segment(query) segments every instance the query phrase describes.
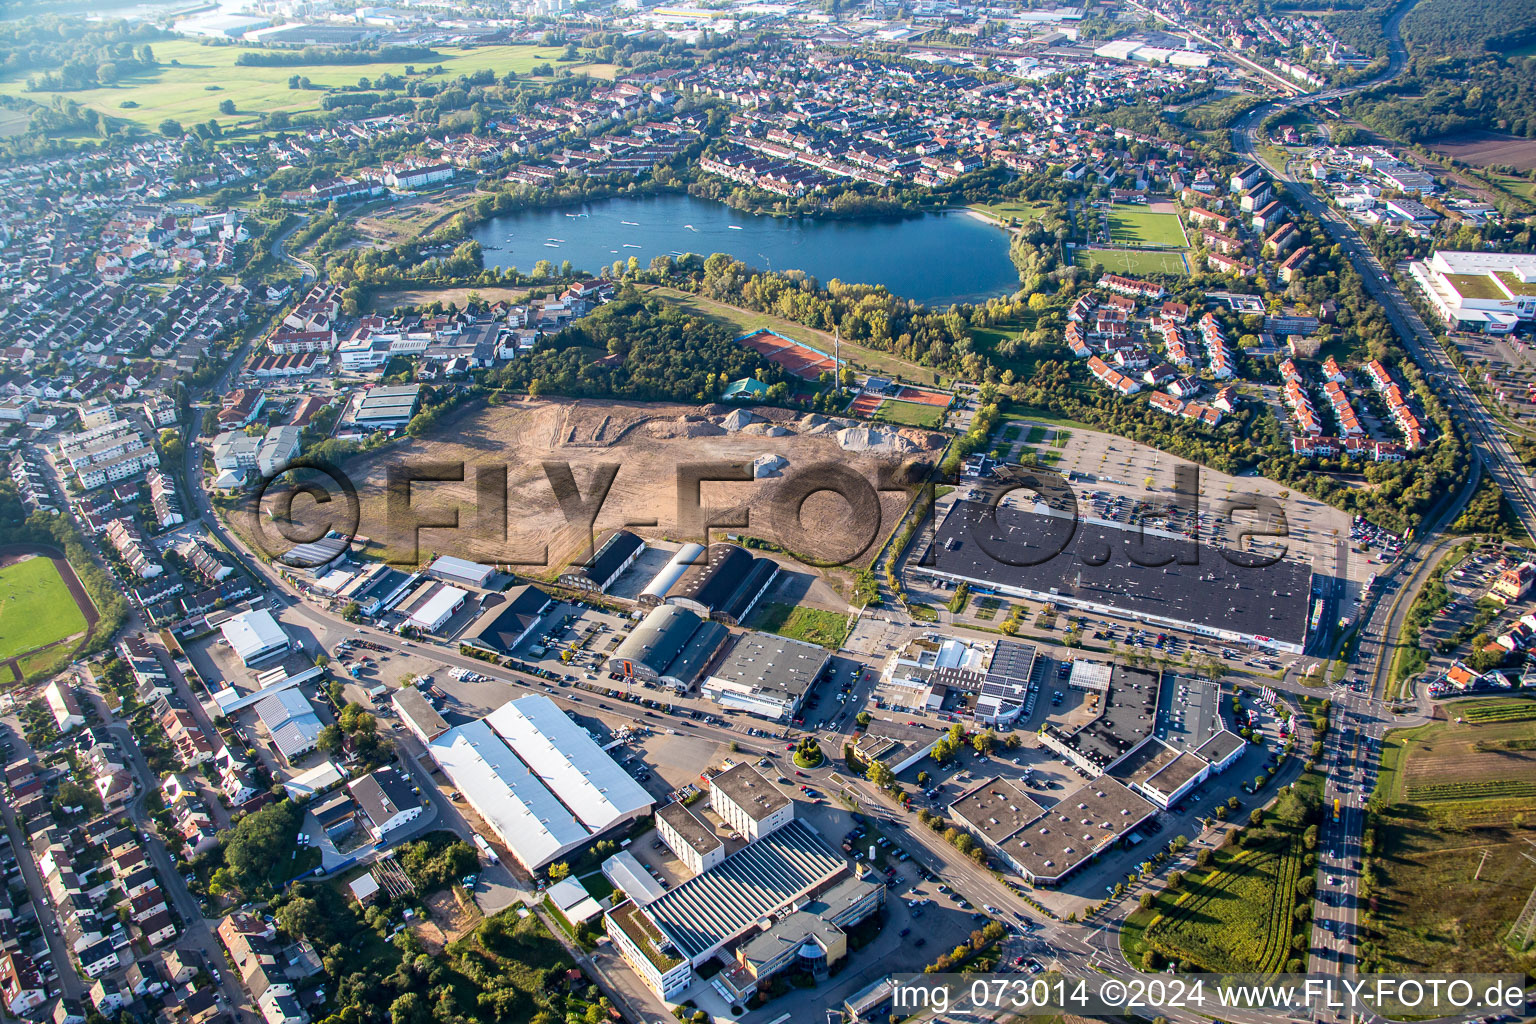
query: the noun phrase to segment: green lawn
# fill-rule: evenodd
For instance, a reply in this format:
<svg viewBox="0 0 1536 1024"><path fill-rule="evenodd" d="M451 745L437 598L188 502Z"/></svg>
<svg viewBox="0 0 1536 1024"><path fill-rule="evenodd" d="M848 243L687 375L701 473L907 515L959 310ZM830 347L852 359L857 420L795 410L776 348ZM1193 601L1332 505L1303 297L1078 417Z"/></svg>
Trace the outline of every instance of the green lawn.
<svg viewBox="0 0 1536 1024"><path fill-rule="evenodd" d="M1176 248L1188 245L1178 214L1170 212L1156 212L1142 206L1117 204L1110 211L1108 216L1112 241L1118 244L1126 244Z"/></svg>
<svg viewBox="0 0 1536 1024"><path fill-rule="evenodd" d="M1075 254L1075 264L1086 269L1098 264L1113 273L1142 274L1157 273L1184 276L1190 272L1183 251L1132 249L1078 249Z"/></svg>
<svg viewBox="0 0 1536 1024"><path fill-rule="evenodd" d="M876 421L931 429L939 427L946 410L937 406L893 400L887 400L879 407L874 417Z"/></svg>
<svg viewBox="0 0 1536 1024"><path fill-rule="evenodd" d="M848 633L848 616L838 612L774 603L766 606L757 616L752 628L815 644L835 650L841 646Z"/></svg>
<svg viewBox="0 0 1536 1024"><path fill-rule="evenodd" d="M1037 219L1043 215L1048 208L1048 204L1017 200L1004 200L999 202L970 204L969 208L1000 220L1007 221L1015 218L1024 223Z"/></svg>
<svg viewBox="0 0 1536 1024"><path fill-rule="evenodd" d="M10 76L0 82L0 94L20 95L47 106L58 95L111 116L136 122L152 129L168 117L188 125L214 119L227 132L253 120L254 115L275 111L318 112L327 88L356 85L361 77L374 78L383 73L404 74L404 64L320 65L309 67L248 67L235 64L238 56L248 47L205 45L189 38L154 42L153 52L160 67L154 72L126 78L114 87L56 93L25 91L26 75ZM560 47L498 46L435 48L443 59L413 62L419 68L441 63L447 74L430 80L441 81L488 68L499 76L510 70L524 75L534 66L548 61L556 67L579 67L574 64L555 64ZM313 89L291 90L287 82L294 73L310 79ZM225 98L236 102L236 115L219 115L218 106ZM124 101L138 104L124 108Z"/></svg>
<svg viewBox="0 0 1536 1024"><path fill-rule="evenodd" d="M10 658L47 646L86 629L86 620L52 562L48 558L36 557L0 569L0 658Z"/></svg>

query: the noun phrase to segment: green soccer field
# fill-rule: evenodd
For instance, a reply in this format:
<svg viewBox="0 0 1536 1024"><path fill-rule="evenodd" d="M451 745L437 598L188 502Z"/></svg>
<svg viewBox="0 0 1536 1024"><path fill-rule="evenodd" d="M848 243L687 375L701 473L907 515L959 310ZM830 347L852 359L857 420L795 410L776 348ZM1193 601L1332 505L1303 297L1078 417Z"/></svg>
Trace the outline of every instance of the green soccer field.
<svg viewBox="0 0 1536 1024"><path fill-rule="evenodd" d="M1155 212L1142 207L1117 204L1109 213L1110 238L1113 243L1178 248L1188 244L1177 214L1172 213Z"/></svg>
<svg viewBox="0 0 1536 1024"><path fill-rule="evenodd" d="M37 557L0 568L0 659L6 659L38 649L85 630L88 623L50 559Z"/></svg>
<svg viewBox="0 0 1536 1024"><path fill-rule="evenodd" d="M1113 273L1132 274L1146 274L1157 273L1184 276L1190 273L1182 251L1123 249L1079 249L1075 255L1075 264L1089 270L1096 264Z"/></svg>

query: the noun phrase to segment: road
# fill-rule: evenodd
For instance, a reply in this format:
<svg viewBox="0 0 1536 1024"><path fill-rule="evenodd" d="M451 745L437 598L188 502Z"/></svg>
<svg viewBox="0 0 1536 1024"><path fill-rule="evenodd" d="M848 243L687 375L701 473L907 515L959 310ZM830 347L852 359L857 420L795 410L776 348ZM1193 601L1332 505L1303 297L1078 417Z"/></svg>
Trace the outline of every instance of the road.
<svg viewBox="0 0 1536 1024"><path fill-rule="evenodd" d="M273 242L270 249L271 255L279 262L285 262L300 266L304 281L318 280L318 273L313 264L305 260L287 253L285 246L286 240L307 222L307 214L300 221L279 235ZM230 366L239 366L243 360L236 360L231 362Z"/></svg>

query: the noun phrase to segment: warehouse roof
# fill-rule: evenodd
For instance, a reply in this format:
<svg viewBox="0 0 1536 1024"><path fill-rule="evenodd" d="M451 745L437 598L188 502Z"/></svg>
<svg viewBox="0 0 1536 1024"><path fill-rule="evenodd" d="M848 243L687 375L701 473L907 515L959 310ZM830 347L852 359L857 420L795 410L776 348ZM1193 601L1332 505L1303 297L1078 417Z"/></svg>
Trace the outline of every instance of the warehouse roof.
<svg viewBox="0 0 1536 1024"><path fill-rule="evenodd" d="M817 645L773 634L757 632L747 632L740 635L735 645L710 674L711 680L720 680L757 692L765 692L778 696L797 697L807 691L830 661L830 652Z"/></svg>
<svg viewBox="0 0 1536 1024"><path fill-rule="evenodd" d="M1224 551L1186 538L1174 538L1098 521L998 506L994 519L990 504L962 500L953 505L934 535L931 570L950 576L1059 596L1139 614L1297 644L1304 642L1312 571L1306 563L1286 558L1267 564L1256 554ZM1178 559L1192 554L1196 564L1184 565Z"/></svg>
<svg viewBox="0 0 1536 1024"><path fill-rule="evenodd" d="M470 561L449 555L440 555L428 567L428 572L435 575L452 577L453 579L465 581L477 586L482 586L495 571L492 566Z"/></svg>
<svg viewBox="0 0 1536 1024"><path fill-rule="evenodd" d="M244 664L288 645L288 637L269 611L259 609L244 612L234 616L222 624L221 629L223 637Z"/></svg>
<svg viewBox="0 0 1536 1024"><path fill-rule="evenodd" d="M459 637L461 642L477 641L502 653L510 653L512 649L539 621L552 599L542 591L530 585L521 585L505 592L497 604L495 595L486 599L481 614Z"/></svg>
<svg viewBox="0 0 1536 1024"><path fill-rule="evenodd" d="M483 719L457 727L430 744L433 757L461 792L466 794L481 817L526 866L538 867L588 838L588 832L550 790L538 779Z"/></svg>
<svg viewBox="0 0 1536 1024"><path fill-rule="evenodd" d="M744 847L712 869L676 887L644 908L686 958L694 959L737 938L763 918L810 891L826 884L847 870L845 861L803 822L793 821Z"/></svg>
<svg viewBox="0 0 1536 1024"><path fill-rule="evenodd" d="M656 817L670 825L696 852L706 855L724 844L712 828L703 821L681 802L673 802L660 807L656 812Z"/></svg>
<svg viewBox="0 0 1536 1024"><path fill-rule="evenodd" d="M413 611L410 617L411 624L427 630L437 629L445 618L451 615L468 596L467 591L451 586L443 585L424 602Z"/></svg>
<svg viewBox="0 0 1536 1024"><path fill-rule="evenodd" d="M1160 680L1158 673L1115 665L1112 679L1103 695L1098 715L1074 731L1065 731L1049 723L1043 728L1060 739L1099 768L1104 769L1133 750L1152 735L1156 721Z"/></svg>
<svg viewBox="0 0 1536 1024"><path fill-rule="evenodd" d="M313 748L323 726L306 696L298 689L286 689L264 698L253 706L282 755L287 759Z"/></svg>
<svg viewBox="0 0 1536 1024"><path fill-rule="evenodd" d="M486 717L486 722L500 735L526 765L573 814L594 833L602 831L624 817L644 811L654 803L653 798L578 725L550 699L542 695L530 695L506 703Z"/></svg>
<svg viewBox="0 0 1536 1024"><path fill-rule="evenodd" d="M1064 795L1062 799L1007 843L1006 852L1034 878L1048 880L1066 875L1096 854L1124 836L1157 811L1154 805L1122 784L1108 777L1101 777L1085 783Z"/></svg>
<svg viewBox="0 0 1536 1024"><path fill-rule="evenodd" d="M1012 780L995 777L984 781L952 802L949 808L953 815L995 845L1001 845L1021 829L1044 813L1042 807Z"/></svg>
<svg viewBox="0 0 1536 1024"><path fill-rule="evenodd" d="M581 567L573 567L572 572L585 577L595 586L604 586L625 562L644 546L643 539L628 530L619 530L610 536Z"/></svg>
<svg viewBox="0 0 1536 1024"><path fill-rule="evenodd" d="M691 639L702 620L690 610L673 605L660 605L647 614L645 618L615 650L610 661L628 661L644 665L657 675L661 674Z"/></svg>
<svg viewBox="0 0 1536 1024"><path fill-rule="evenodd" d="M408 719L415 729L430 741L448 730L447 722L415 686L403 686L392 695L392 701L397 711L403 719Z"/></svg>

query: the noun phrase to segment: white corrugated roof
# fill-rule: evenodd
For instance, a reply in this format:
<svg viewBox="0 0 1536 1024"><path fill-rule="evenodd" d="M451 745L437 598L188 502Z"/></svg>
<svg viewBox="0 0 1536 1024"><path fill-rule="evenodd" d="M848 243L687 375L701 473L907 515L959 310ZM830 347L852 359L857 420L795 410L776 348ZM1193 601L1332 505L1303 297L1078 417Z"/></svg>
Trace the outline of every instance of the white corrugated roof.
<svg viewBox="0 0 1536 1024"><path fill-rule="evenodd" d="M483 580L495 570L490 566L449 555L443 555L436 558L429 567L429 571L443 572L467 580Z"/></svg>
<svg viewBox="0 0 1536 1024"><path fill-rule="evenodd" d="M289 639L269 611L257 609L244 612L231 618L221 625L221 630L224 638L243 662L264 652L286 644Z"/></svg>
<svg viewBox="0 0 1536 1024"><path fill-rule="evenodd" d="M466 591L455 587L445 586L435 593L418 609L411 616L411 623L430 630L436 627L441 619L448 615L458 604L468 596Z"/></svg>
<svg viewBox="0 0 1536 1024"><path fill-rule="evenodd" d="M594 832L604 830L618 820L654 803L648 793L591 739L589 735L545 695L529 695L503 705L484 719L578 819Z"/></svg>
<svg viewBox="0 0 1536 1024"><path fill-rule="evenodd" d="M431 744L431 755L491 828L525 865L538 868L588 838L588 832L528 769L484 720L469 723L445 733Z"/></svg>

